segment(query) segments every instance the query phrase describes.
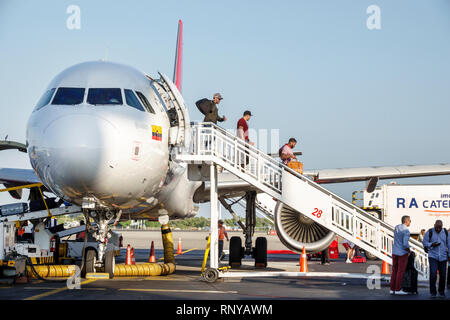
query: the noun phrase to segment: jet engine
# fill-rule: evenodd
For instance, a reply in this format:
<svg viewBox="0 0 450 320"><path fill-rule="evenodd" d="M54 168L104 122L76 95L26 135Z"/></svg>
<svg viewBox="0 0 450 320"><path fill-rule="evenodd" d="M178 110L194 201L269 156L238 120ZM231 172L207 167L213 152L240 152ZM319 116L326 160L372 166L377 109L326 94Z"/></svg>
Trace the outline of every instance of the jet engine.
<svg viewBox="0 0 450 320"><path fill-rule="evenodd" d="M278 201L275 207L275 226L277 234L280 240L285 246L294 251L301 252L304 245L307 253L313 253L321 251L328 247L335 238L336 234L304 215L284 204Z"/></svg>

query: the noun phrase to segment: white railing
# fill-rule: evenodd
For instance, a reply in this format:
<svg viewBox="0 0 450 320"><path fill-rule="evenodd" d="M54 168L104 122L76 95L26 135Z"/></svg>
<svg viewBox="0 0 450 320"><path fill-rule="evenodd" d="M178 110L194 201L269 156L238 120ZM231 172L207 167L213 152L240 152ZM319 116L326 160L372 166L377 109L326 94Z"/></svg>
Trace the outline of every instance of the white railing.
<svg viewBox="0 0 450 320"><path fill-rule="evenodd" d="M200 156L206 156L211 155L216 157L225 163L242 172L275 191L281 192L281 177L282 171L281 164L273 160L271 157L248 144L243 140L235 136L221 128L211 123L193 125L193 131L194 137L192 140L192 148L193 154Z"/></svg>
<svg viewBox="0 0 450 320"><path fill-rule="evenodd" d="M176 160L191 162L206 162L210 161L222 166L229 171L280 201L282 200L282 180L283 172L286 171L295 176L310 187L318 190L332 199L332 213L326 227L336 233L391 264L392 264L392 253L394 228L390 225L327 190L321 186L257 149L236 136L212 123L198 123L192 125L193 135L189 152L176 155ZM428 259L422 244L411 238L409 242L411 250L416 254L415 267L424 279L428 279Z"/></svg>

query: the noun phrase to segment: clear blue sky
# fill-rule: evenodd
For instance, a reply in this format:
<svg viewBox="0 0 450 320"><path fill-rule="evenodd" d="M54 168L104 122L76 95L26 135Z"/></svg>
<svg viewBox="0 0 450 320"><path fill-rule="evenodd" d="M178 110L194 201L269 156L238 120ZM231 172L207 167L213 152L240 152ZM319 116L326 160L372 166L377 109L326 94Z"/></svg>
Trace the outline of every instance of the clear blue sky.
<svg viewBox="0 0 450 320"><path fill-rule="evenodd" d="M0 140L8 134L11 140L25 141L26 122L35 104L52 78L60 71L76 63L104 58L133 66L151 75L161 71L172 76L177 24L178 18L184 21L184 61L183 94L191 111L191 119L202 119L193 102L221 91L224 98L219 109L229 119L223 126L233 129L244 109L250 109L254 115L249 124L256 129L280 129L280 144L293 135L300 141L296 148L304 153L303 160L307 169L385 165L426 164L450 162L450 151L448 147L450 108L450 2L446 0L420 1L342 1L196 1L15 1L1 0L0 5ZM0 167L29 167L27 156L13 151L0 153ZM78 5L81 10L81 30L67 30L68 5ZM368 5L378 5L381 10L381 30L367 30ZM352 190L361 188L363 183L329 186L332 190L349 200ZM405 182L450 183L450 177L399 180Z"/></svg>

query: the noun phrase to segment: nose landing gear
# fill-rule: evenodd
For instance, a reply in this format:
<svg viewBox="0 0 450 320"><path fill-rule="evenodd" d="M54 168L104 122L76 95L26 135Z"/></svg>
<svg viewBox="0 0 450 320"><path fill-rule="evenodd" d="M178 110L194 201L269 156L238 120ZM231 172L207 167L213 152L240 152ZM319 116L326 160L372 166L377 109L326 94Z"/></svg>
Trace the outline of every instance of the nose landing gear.
<svg viewBox="0 0 450 320"><path fill-rule="evenodd" d="M113 225L116 225L120 218L122 212L121 210L97 209L96 210L84 209L84 213L86 226L88 232L92 233L93 238L98 242L98 248L97 252L94 250L89 250L84 254L86 257L84 266L86 273L94 272L98 269L103 268L105 273L108 273L110 278L114 278L115 264L115 258L113 249L107 251L108 243L108 239L111 238L111 223L114 219ZM90 223L92 218L95 224ZM86 242L86 236L85 238L85 244Z"/></svg>

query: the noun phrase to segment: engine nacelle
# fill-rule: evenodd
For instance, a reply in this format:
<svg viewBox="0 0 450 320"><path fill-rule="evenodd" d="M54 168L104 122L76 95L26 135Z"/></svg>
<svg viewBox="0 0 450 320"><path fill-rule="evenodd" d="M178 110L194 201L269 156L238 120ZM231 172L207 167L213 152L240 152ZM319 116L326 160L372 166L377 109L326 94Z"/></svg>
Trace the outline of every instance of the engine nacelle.
<svg viewBox="0 0 450 320"><path fill-rule="evenodd" d="M277 234L280 240L285 246L294 251L301 252L304 246L308 253L313 253L321 251L327 248L335 238L335 233L322 226L316 222L286 205L278 201L275 207L274 213L275 219L275 226Z"/></svg>

